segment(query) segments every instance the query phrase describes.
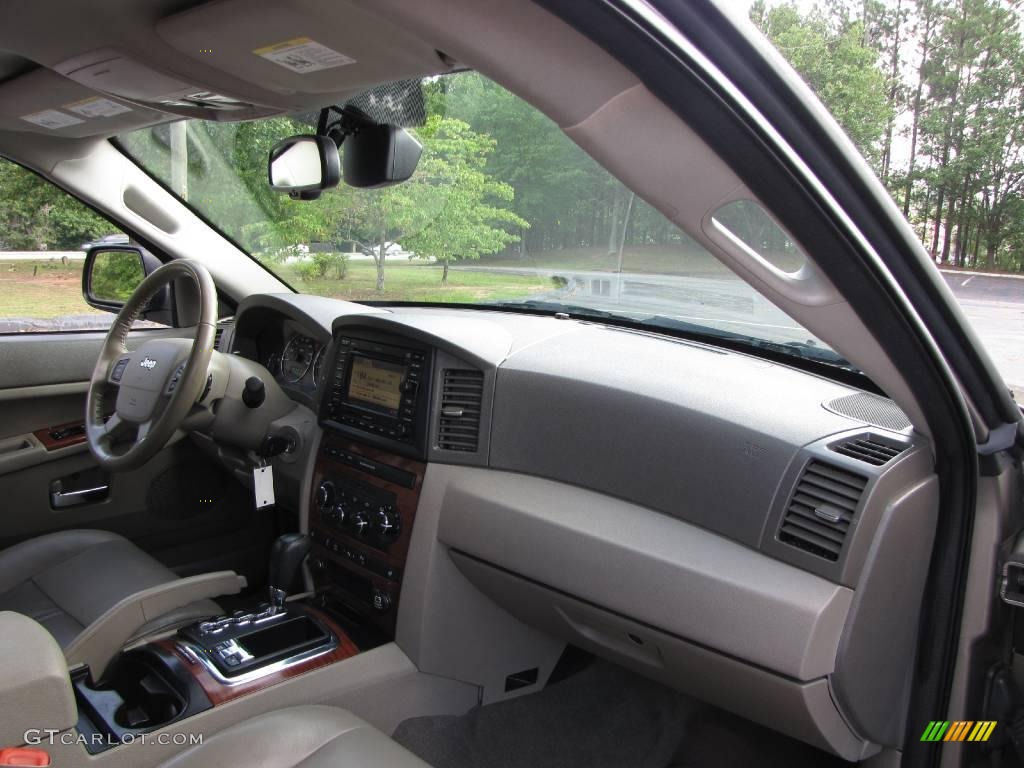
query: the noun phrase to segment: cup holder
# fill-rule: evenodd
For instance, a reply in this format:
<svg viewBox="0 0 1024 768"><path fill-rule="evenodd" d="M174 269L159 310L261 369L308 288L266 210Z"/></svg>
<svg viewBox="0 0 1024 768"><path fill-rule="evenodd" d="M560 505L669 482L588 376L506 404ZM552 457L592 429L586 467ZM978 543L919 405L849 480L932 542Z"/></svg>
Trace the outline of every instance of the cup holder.
<svg viewBox="0 0 1024 768"><path fill-rule="evenodd" d="M137 658L126 657L121 659L110 678L98 691L108 694L106 719L123 730L148 730L170 723L183 713L188 703L182 693L152 666Z"/></svg>
<svg viewBox="0 0 1024 768"><path fill-rule="evenodd" d="M115 711L114 720L117 725L129 729L147 729L161 726L171 722L179 716L184 709L184 702L174 694L166 693L157 693L144 696L136 700L127 700Z"/></svg>
<svg viewBox="0 0 1024 768"><path fill-rule="evenodd" d="M116 660L106 679L100 685L93 682L87 670L81 669L72 672L72 681L79 713L77 728L85 738L85 749L92 756L124 743L125 739L154 730L210 709L212 703L200 685L178 657L156 646L129 651Z"/></svg>

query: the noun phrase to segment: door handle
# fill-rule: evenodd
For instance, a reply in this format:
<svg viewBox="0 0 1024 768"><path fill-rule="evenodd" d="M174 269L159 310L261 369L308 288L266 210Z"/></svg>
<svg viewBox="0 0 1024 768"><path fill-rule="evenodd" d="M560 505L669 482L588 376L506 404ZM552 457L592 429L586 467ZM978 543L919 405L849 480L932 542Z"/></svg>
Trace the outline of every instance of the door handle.
<svg viewBox="0 0 1024 768"><path fill-rule="evenodd" d="M67 491L62 490L59 481L51 487L50 498L52 509L59 509L97 502L109 497L109 485L105 484L92 487Z"/></svg>

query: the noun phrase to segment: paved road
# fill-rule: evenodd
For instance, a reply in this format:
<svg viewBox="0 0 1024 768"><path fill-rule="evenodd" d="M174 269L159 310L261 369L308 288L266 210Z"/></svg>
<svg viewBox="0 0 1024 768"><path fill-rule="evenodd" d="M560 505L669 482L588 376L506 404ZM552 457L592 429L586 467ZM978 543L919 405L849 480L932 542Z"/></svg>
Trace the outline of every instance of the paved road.
<svg viewBox="0 0 1024 768"><path fill-rule="evenodd" d="M647 311L699 323L705 322L727 330L785 340L807 341L808 334L749 286L735 277L688 277L623 273L619 279L613 273L509 267L469 266L458 269L537 275L553 280L564 279L564 284L534 298L557 300L570 304L574 299L582 304L613 310L621 308L620 301ZM943 276L1008 384L1017 392L1024 395L1024 277L987 275L983 273L943 271Z"/></svg>
<svg viewBox="0 0 1024 768"><path fill-rule="evenodd" d="M1020 395L1024 394L1024 277L987 275L979 273L943 271L943 276L963 310L1009 386Z"/></svg>

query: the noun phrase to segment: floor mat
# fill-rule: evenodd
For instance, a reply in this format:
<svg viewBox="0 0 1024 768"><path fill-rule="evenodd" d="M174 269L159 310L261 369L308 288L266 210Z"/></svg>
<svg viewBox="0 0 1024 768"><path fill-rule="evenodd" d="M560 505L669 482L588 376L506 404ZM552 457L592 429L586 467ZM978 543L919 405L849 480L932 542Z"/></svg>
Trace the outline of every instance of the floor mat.
<svg viewBox="0 0 1024 768"><path fill-rule="evenodd" d="M748 768L753 765L762 768L837 768L855 765L830 754L739 717L715 708L708 707L699 711L687 722L688 735L670 764L670 768Z"/></svg>
<svg viewBox="0 0 1024 768"><path fill-rule="evenodd" d="M653 768L664 768L671 762L686 734L686 721L697 705L694 700L619 667L599 661L575 675L534 694L472 710L463 716L417 717L400 723L393 738L435 768Z"/></svg>

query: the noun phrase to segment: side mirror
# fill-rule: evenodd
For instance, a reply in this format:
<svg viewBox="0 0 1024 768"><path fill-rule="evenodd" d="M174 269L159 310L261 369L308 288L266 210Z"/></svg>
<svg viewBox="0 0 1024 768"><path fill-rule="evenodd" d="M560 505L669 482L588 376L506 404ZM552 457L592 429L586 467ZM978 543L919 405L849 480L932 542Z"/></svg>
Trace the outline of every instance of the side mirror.
<svg viewBox="0 0 1024 768"><path fill-rule="evenodd" d="M361 126L357 132L344 139L344 179L347 185L358 188L380 188L400 183L409 179L415 171L422 153L422 146L419 141L403 128L392 125L377 124Z"/></svg>
<svg viewBox="0 0 1024 768"><path fill-rule="evenodd" d="M117 313L147 275L160 266L161 262L152 255L137 247L101 245L90 248L87 252L82 273L82 290L84 299L89 306L106 312ZM151 300L141 318L169 325L174 325L174 301L173 286L166 286Z"/></svg>
<svg viewBox="0 0 1024 768"><path fill-rule="evenodd" d="M297 135L282 140L271 149L268 161L268 178L271 189L285 192L300 199L316 199L322 190L336 186L341 178L339 153L334 141L326 136L310 135Z"/></svg>
<svg viewBox="0 0 1024 768"><path fill-rule="evenodd" d="M141 251L132 247L110 246L95 246L87 252L83 273L83 292L87 303L96 308L117 311L132 294L145 277L146 272Z"/></svg>

